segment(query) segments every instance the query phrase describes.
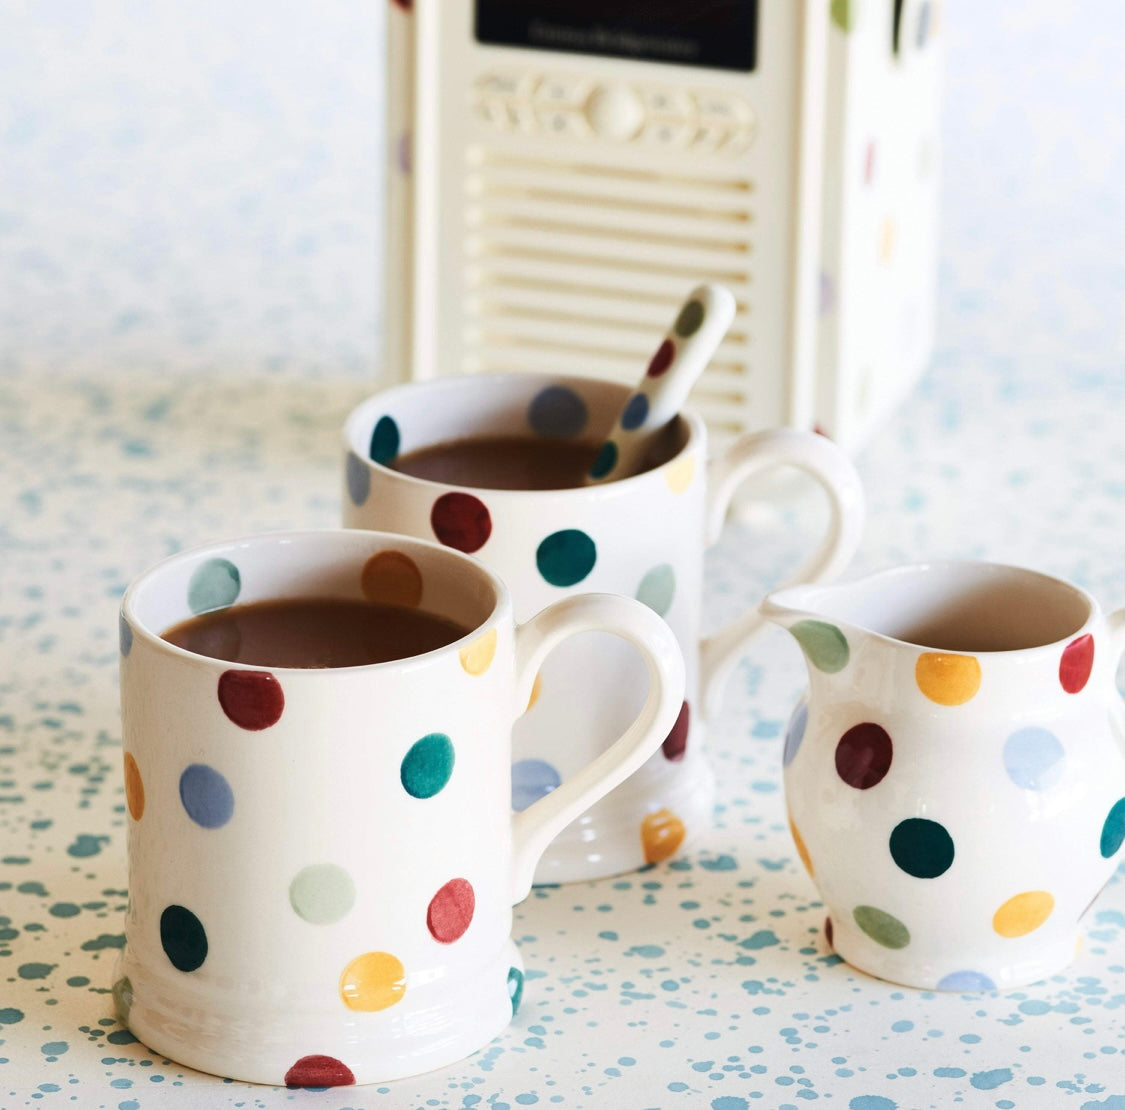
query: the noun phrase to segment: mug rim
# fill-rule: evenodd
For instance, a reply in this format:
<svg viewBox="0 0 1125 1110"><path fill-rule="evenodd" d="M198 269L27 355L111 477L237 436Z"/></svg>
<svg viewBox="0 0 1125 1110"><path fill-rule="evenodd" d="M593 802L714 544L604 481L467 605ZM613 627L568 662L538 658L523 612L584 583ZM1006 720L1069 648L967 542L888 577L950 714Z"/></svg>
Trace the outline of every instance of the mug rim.
<svg viewBox="0 0 1125 1110"><path fill-rule="evenodd" d="M226 669L261 670L290 675L349 675L382 671L411 669L427 665L441 654L459 651L502 622L505 615L515 624L510 591L503 580L480 561L464 553L436 542L390 531L356 528L321 528L272 530L205 542L173 553L148 566L131 580L122 597L118 619L126 622L133 637L141 639L156 650L198 665L209 665ZM137 613L138 594L156 578L178 563L210 555L214 556L267 543L277 544L310 539L328 543L360 541L391 541L396 549L403 546L425 549L442 559L458 562L489 583L495 599L486 617L454 641L427 652L374 663L335 667L303 667L246 663L221 659L184 648L169 642ZM213 612L229 606L204 611Z"/></svg>
<svg viewBox="0 0 1125 1110"><path fill-rule="evenodd" d="M706 426L701 416L691 408L684 408L672 419L681 421L685 431L685 441L669 459L647 470L626 477L592 484L544 490L499 488L441 481L408 474L376 461L359 445L357 429L377 403L398 394L472 388L472 383L483 383L492 388L498 388L508 382L542 382L544 387L555 385L590 388L619 393L623 403L634 390L631 386L604 378L571 374L558 374L533 371L498 371L478 374L468 373L410 380L390 385L366 397L349 411L342 429L345 450L369 468L384 477L432 490L460 489L498 499L556 498L571 499L582 497L600 499L626 495L632 484L653 480L678 463L692 450L702 451L706 457Z"/></svg>

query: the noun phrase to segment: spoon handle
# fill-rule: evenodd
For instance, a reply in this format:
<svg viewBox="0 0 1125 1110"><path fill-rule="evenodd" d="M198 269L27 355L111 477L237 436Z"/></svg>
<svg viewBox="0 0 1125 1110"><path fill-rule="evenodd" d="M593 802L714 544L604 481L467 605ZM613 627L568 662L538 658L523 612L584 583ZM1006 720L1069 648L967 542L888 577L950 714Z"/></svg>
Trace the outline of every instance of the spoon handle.
<svg viewBox="0 0 1125 1110"><path fill-rule="evenodd" d="M730 291L718 284L704 284L694 289L681 308L672 326L652 357L641 383L630 396L597 456L587 478L587 485L627 477L639 471L656 435L679 413L693 385L721 342L734 318L736 303Z"/></svg>

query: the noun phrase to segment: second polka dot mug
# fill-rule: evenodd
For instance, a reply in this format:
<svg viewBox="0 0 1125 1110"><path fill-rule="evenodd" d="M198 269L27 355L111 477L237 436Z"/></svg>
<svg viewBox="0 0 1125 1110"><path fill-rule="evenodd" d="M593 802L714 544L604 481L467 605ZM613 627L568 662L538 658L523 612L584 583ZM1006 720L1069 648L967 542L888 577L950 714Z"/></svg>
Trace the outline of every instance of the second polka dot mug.
<svg viewBox="0 0 1125 1110"><path fill-rule="evenodd" d="M372 527L436 540L476 556L508 583L521 619L562 597L598 590L637 598L665 619L681 644L687 668L687 698L661 749L639 772L560 834L544 854L535 881L556 882L601 878L666 859L678 852L691 830L710 826L714 783L703 751L704 722L717 706L724 678L764 623L755 606L712 637L701 638L704 551L719 536L730 501L743 480L771 468L793 466L810 474L829 496L829 524L821 549L796 580L823 579L839 573L857 547L863 516L861 487L852 465L831 442L814 434L781 429L744 438L708 465L705 425L695 414L683 415L668 429L664 463L623 480L546 491L485 489L443 484L402 474L390 466L399 454L453 439L510 435L600 443L630 397L628 388L602 380L529 373L454 377L406 384L371 397L352 413L346 424L344 523L350 527ZM519 809L555 789L601 751L636 712L645 691L644 670L634 652L610 635L592 635L566 643L546 661L530 706L514 729L513 804Z"/></svg>
<svg viewBox="0 0 1125 1110"><path fill-rule="evenodd" d="M981 562L942 562L895 568L852 583L792 588L770 596L762 610L796 637L809 664L810 690L789 723L783 758L790 823L795 845L828 910L827 940L848 963L883 979L926 989L972 991L1014 987L1056 974L1076 956L1080 922L1117 866L1125 833L1125 714L1113 677L1125 647L1125 608L1105 619L1089 594L1065 582L1029 570Z"/></svg>
<svg viewBox="0 0 1125 1110"><path fill-rule="evenodd" d="M555 833L647 759L668 731L682 701L683 669L678 646L662 622L637 602L607 595L568 599L517 626L506 586L476 561L438 545L370 532L333 531L264 535L178 554L140 577L125 594L120 625L124 769L129 828L129 910L114 992L121 1020L150 1048L190 1067L246 1081L316 1087L389 1080L448 1064L484 1045L507 1025L520 1001L525 975L510 933L513 905L527 894L538 855ZM567 637L607 627L630 641L646 660L651 691L640 714L608 751L559 790L517 815L510 808L510 732L545 654ZM334 669L256 668L191 653L160 639L161 632L193 615L231 605L292 597L368 600L417 607L472 630L444 648L390 662Z"/></svg>

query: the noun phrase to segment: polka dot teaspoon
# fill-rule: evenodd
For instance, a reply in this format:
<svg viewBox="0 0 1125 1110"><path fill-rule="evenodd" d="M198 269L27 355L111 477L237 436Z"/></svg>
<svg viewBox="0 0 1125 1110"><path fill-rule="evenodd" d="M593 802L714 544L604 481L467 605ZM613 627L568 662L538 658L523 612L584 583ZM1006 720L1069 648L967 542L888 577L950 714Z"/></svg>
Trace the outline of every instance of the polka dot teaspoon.
<svg viewBox="0 0 1125 1110"><path fill-rule="evenodd" d="M630 396L594 461L586 480L588 485L627 477L639 471L655 436L678 414L696 380L715 352L730 326L735 312L735 299L728 289L716 284L704 284L694 289L681 308L671 328L655 352L638 387Z"/></svg>

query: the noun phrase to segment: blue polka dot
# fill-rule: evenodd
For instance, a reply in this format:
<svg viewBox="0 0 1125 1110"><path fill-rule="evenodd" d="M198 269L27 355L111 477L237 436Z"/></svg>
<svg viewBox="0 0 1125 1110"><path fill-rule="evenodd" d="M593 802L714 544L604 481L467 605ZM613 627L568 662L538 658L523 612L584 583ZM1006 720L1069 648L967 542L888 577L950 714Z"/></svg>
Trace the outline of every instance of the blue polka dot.
<svg viewBox="0 0 1125 1110"><path fill-rule="evenodd" d="M601 479L608 475L615 467L618 457L618 448L612 441L606 441L601 447L590 469L590 478Z"/></svg>
<svg viewBox="0 0 1125 1110"><path fill-rule="evenodd" d="M124 657L128 656L132 646L133 640L133 631L123 614L119 614L119 642L120 654Z"/></svg>
<svg viewBox="0 0 1125 1110"><path fill-rule="evenodd" d="M982 973L970 970L962 970L946 974L937 985L938 989L968 993L996 990L995 983L987 976Z"/></svg>
<svg viewBox="0 0 1125 1110"><path fill-rule="evenodd" d="M539 392L530 403L527 416L529 425L538 434L549 437L566 438L577 436L585 427L588 415L586 403L574 390L564 386L552 385Z"/></svg>
<svg viewBox="0 0 1125 1110"><path fill-rule="evenodd" d="M185 810L190 818L204 828L220 828L232 818L234 807L233 792L224 776L206 764L192 764L185 769L180 778L179 789L180 797Z"/></svg>
<svg viewBox="0 0 1125 1110"><path fill-rule="evenodd" d="M561 587L569 587L585 579L596 563L596 547L593 540L585 533L576 529L566 529L554 533L544 539L537 548L536 561L539 572L549 584Z"/></svg>
<svg viewBox="0 0 1125 1110"><path fill-rule="evenodd" d="M648 415L649 409L649 402L647 396L642 393L635 393L628 401L622 413L620 422L623 429L628 430L635 430L643 425Z"/></svg>
<svg viewBox="0 0 1125 1110"><path fill-rule="evenodd" d="M783 766L788 767L796 756L804 737L807 726L808 712L808 702L801 702L794 711L787 727L783 753Z"/></svg>
<svg viewBox="0 0 1125 1110"><path fill-rule="evenodd" d="M398 426L394 419L388 415L383 415L377 422L372 433L369 449L369 456L373 462L385 465L390 463L398 455L400 444L400 434Z"/></svg>
<svg viewBox="0 0 1125 1110"><path fill-rule="evenodd" d="M1065 769L1065 749L1056 736L1048 730L1038 727L1025 727L1011 734L1004 745L1003 757L1006 770L1013 783L1024 789L1040 791L1054 786L1061 778Z"/></svg>
<svg viewBox="0 0 1125 1110"><path fill-rule="evenodd" d="M559 772L548 762L536 759L527 759L515 762L512 766L512 809L518 812L525 810L537 800L558 787L562 781Z"/></svg>
<svg viewBox="0 0 1125 1110"><path fill-rule="evenodd" d="M348 452L346 463L346 486L349 498L356 507L361 506L366 501L370 491L370 473L366 463L352 452Z"/></svg>

